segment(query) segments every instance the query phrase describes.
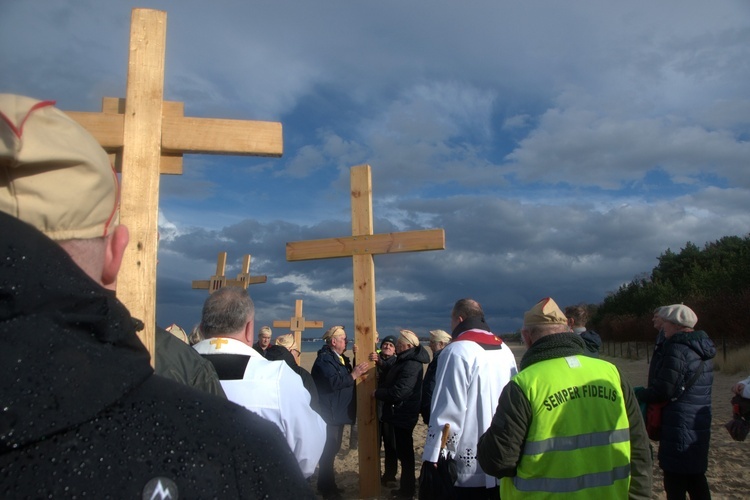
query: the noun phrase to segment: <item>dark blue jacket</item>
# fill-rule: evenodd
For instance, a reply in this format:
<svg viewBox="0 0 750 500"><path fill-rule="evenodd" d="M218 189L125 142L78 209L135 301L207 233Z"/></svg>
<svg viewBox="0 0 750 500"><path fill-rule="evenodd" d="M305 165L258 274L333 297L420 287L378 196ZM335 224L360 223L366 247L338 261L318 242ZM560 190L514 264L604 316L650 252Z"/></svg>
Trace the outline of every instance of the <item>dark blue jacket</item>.
<svg viewBox="0 0 750 500"><path fill-rule="evenodd" d="M311 374L317 388L320 413L325 422L330 425L341 425L353 423L356 415L355 382L351 375L351 364L341 364L338 356L328 345L324 345L317 353L317 357L312 368Z"/></svg>
<svg viewBox="0 0 750 500"><path fill-rule="evenodd" d="M658 455L660 466L664 471L686 474L698 474L707 471L712 412L711 401L713 378L713 366L712 359L716 353L716 347L704 331L678 332L662 343L655 352L649 372L648 388L638 394L639 401L650 403L662 401L670 401L663 409L661 438ZM692 386L684 389L699 370L700 372Z"/></svg>
<svg viewBox="0 0 750 500"><path fill-rule="evenodd" d="M375 398L384 402L382 420L398 427L413 429L417 422L420 409L424 364L429 363L429 356L423 346L417 346L397 355L395 363L388 370L382 383L375 393Z"/></svg>

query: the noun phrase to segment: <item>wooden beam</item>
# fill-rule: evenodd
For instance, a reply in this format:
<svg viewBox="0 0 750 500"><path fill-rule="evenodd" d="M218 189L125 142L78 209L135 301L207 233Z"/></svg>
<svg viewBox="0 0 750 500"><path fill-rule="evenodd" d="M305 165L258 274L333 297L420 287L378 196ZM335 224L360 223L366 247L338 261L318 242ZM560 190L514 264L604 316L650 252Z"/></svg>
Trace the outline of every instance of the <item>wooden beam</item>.
<svg viewBox="0 0 750 500"><path fill-rule="evenodd" d="M425 251L445 249L445 238L443 229L431 229L399 233L386 233L293 242L286 243L286 257L288 261L296 261L335 258L345 255L350 256Z"/></svg>
<svg viewBox="0 0 750 500"><path fill-rule="evenodd" d="M122 183L121 222L128 227L130 234L130 243L126 249L118 279L128 285L117 290L118 297L145 325L139 336L150 353L154 353L156 286L156 265L158 226L159 172L158 167L161 153L160 140L162 125L163 80L166 39L166 13L162 11L135 9L132 13L130 38L131 42L123 133L123 163L125 170Z"/></svg>

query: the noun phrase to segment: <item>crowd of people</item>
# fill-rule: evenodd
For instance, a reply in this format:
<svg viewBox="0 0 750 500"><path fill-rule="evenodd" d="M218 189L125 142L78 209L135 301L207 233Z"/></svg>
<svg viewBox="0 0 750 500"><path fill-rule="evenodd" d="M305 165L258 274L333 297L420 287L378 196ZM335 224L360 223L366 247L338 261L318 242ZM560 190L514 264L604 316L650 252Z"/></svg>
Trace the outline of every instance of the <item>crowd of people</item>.
<svg viewBox="0 0 750 500"><path fill-rule="evenodd" d="M479 301L460 298L447 316L452 331L430 330L429 351L411 329L383 338L378 349L353 362L345 353L351 341L343 325L329 328L310 372L299 366L300 348L290 333L272 339L272 330L265 325L255 335L255 306L245 288L225 287L210 294L203 306L200 323L191 334L156 329L156 373L135 332L144 326L115 297L117 274L128 239L127 227L119 223L119 184L106 154L90 134L49 102L0 93L0 234L14 236L0 247L0 328L3 409L0 413L0 490L4 497L143 497L316 498L311 479L317 470L317 492L325 498L341 498L334 467L346 426L356 424L356 381L374 368L379 440L385 456L380 484L393 487L393 498L413 498L417 493L414 429L420 418L428 426L421 466L437 468L446 427L447 449L455 462L454 499L483 499L561 496L576 498L650 498L652 493L652 453L641 406L659 404L663 412L658 456L667 498L710 499L707 476L715 345L704 331L694 329L699 319L689 307L675 303L655 310L653 323L658 332L646 387L633 388L613 364L599 358L600 336L586 328L586 307L570 306L563 312L551 297L541 300L524 314L521 334L526 350L518 365L511 349L490 327ZM731 388L738 396L750 397L749 378Z"/></svg>

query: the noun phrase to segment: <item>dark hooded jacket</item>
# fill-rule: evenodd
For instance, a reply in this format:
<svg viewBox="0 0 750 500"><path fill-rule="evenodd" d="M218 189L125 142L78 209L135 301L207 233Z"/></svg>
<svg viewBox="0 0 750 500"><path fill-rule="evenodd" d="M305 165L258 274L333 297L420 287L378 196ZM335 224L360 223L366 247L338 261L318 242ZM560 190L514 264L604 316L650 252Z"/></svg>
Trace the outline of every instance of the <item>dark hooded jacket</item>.
<svg viewBox="0 0 750 500"><path fill-rule="evenodd" d="M150 498L153 491L176 498L315 498L277 427L230 402L152 374L148 353L135 334L133 319L121 303L90 279L59 246L35 229L0 212L0 409L0 498Z"/></svg>
<svg viewBox="0 0 750 500"><path fill-rule="evenodd" d="M581 333L580 334L581 339L584 341L584 354L591 357L599 358L599 353L602 343L601 338L599 334L592 330L588 330Z"/></svg>
<svg viewBox="0 0 750 500"><path fill-rule="evenodd" d="M645 403L669 401L662 411L662 425L658 456L660 467L665 471L684 474L701 474L707 471L712 414L711 402L713 378L713 361L717 349L705 331L677 332L657 347L650 365L648 387L637 392L638 400Z"/></svg>
<svg viewBox="0 0 750 500"><path fill-rule="evenodd" d="M424 369L423 365L429 363L430 359L426 349L420 345L405 351L397 355L395 363L388 369L381 384L375 392L375 398L383 402L382 421L391 423L394 427L414 428L418 420L421 402L421 393Z"/></svg>

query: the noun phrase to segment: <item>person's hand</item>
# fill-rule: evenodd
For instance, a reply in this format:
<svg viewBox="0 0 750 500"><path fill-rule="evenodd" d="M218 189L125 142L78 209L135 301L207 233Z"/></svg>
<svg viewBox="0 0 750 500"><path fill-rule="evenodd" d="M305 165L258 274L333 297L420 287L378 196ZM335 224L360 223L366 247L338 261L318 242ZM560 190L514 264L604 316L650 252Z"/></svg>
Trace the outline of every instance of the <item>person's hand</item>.
<svg viewBox="0 0 750 500"><path fill-rule="evenodd" d="M353 354L357 355L358 348L356 344L353 344L352 346L352 350Z"/></svg>
<svg viewBox="0 0 750 500"><path fill-rule="evenodd" d="M369 360L374 362L377 364L381 363L380 362L380 358L379 356L376 352L372 352L368 357Z"/></svg>
<svg viewBox="0 0 750 500"><path fill-rule="evenodd" d="M736 383L732 388L732 392L734 392L736 394L741 395L744 390L745 386L745 384L741 383Z"/></svg>
<svg viewBox="0 0 750 500"><path fill-rule="evenodd" d="M366 373L369 369L369 362L364 362L355 366L352 372L352 375L355 380Z"/></svg>

